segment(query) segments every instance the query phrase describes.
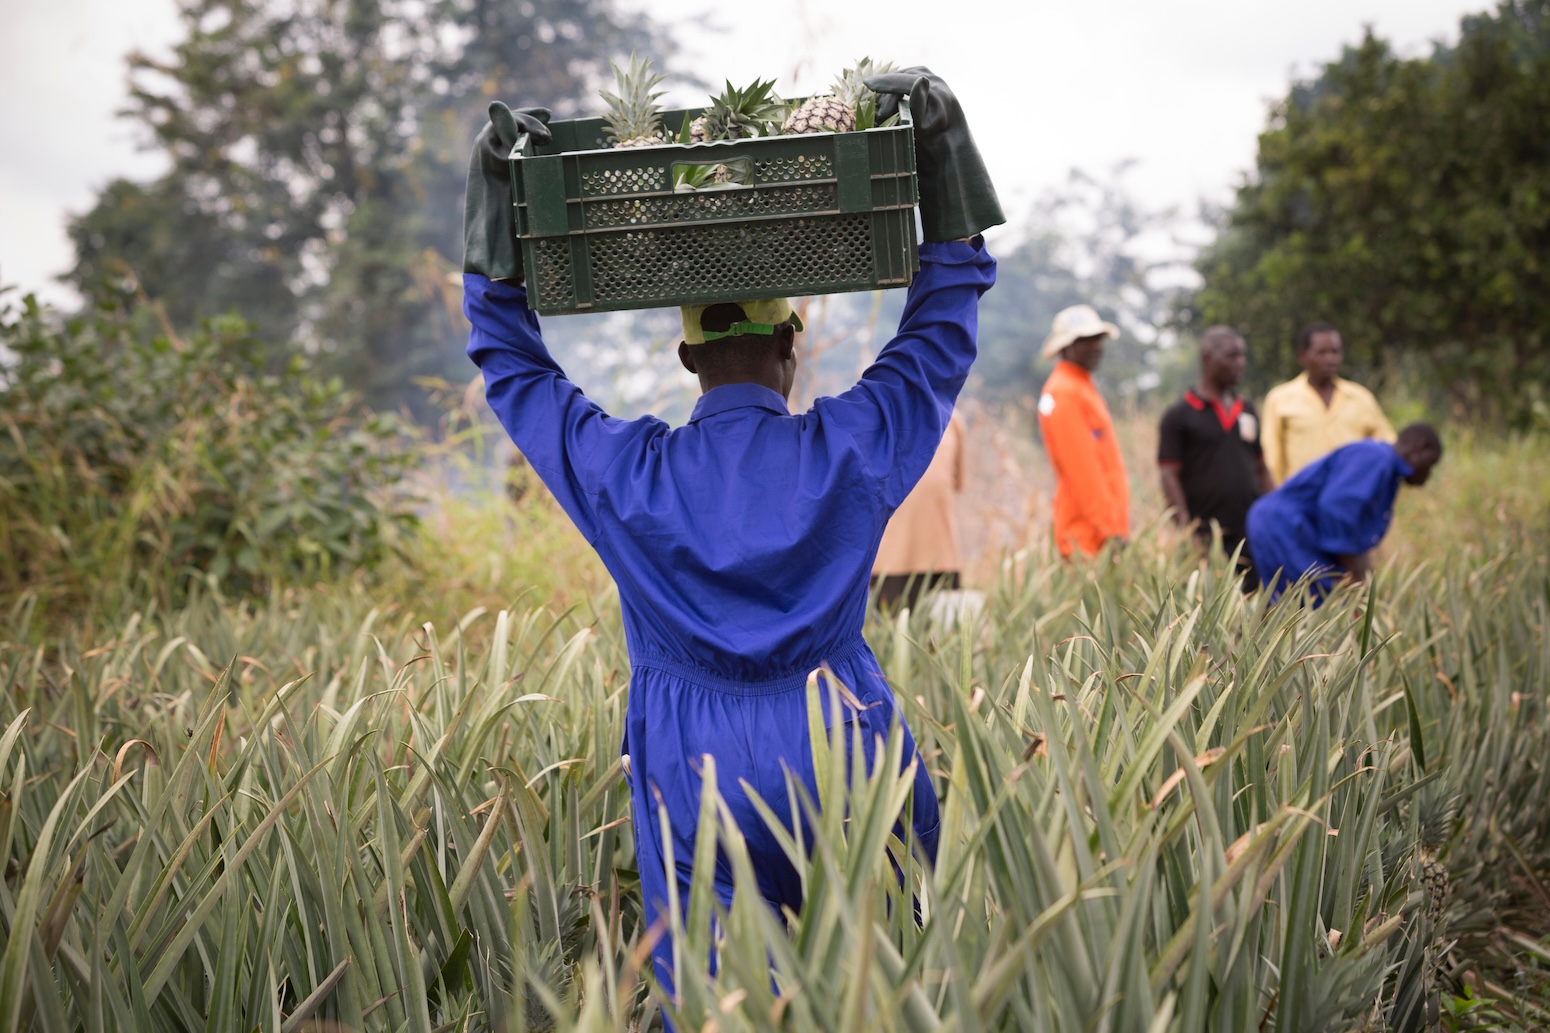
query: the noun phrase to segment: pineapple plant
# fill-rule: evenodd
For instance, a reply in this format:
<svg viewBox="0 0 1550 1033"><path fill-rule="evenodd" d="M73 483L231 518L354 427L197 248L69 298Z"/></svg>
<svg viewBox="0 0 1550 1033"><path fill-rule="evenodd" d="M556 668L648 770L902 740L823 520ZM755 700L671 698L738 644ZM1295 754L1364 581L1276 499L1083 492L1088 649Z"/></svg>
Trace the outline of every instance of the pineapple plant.
<svg viewBox="0 0 1550 1033"><path fill-rule="evenodd" d="M1419 978L1419 1007L1424 1015L1427 1028L1436 1028L1441 986L1445 978L1444 964L1449 949L1443 925L1449 893L1449 872L1437 856L1446 842L1457 815L1458 798L1440 785L1425 786L1418 794L1412 808L1417 840L1412 871L1425 899L1424 919L1431 938L1421 942L1417 967L1412 970Z"/></svg>
<svg viewBox="0 0 1550 1033"><path fill-rule="evenodd" d="M700 143L777 135L785 106L773 91L775 81L771 80L754 80L751 85L738 89L727 80L723 92L713 99L702 115L692 121L689 128L689 142Z"/></svg>
<svg viewBox="0 0 1550 1033"><path fill-rule="evenodd" d="M820 132L848 132L875 127L876 96L864 86L864 80L872 76L894 70L893 62L876 63L864 56L854 65L844 70L835 81L830 93L810 98L791 113L781 127L782 135L795 135Z"/></svg>
<svg viewBox="0 0 1550 1033"><path fill-rule="evenodd" d="M702 115L682 127L679 134L679 143L705 143L776 135L785 106L773 92L774 80L755 80L751 85L738 89L728 80L722 93L713 99ZM676 166L674 173L675 189L681 191L735 182L746 182L749 171L747 160L730 164Z"/></svg>
<svg viewBox="0 0 1550 1033"><path fill-rule="evenodd" d="M1449 893L1449 872L1437 856L1446 841L1456 816L1458 799L1434 787L1429 787L1417 796L1416 811L1419 843L1416 857L1418 881L1427 898L1427 917L1436 922L1442 920Z"/></svg>
<svg viewBox="0 0 1550 1033"><path fill-rule="evenodd" d="M608 106L604 121L613 146L623 148L651 146L667 142L662 132L661 109L657 101L664 93L655 89L665 78L665 74L654 71L649 60L639 58L632 52L627 68L622 71L616 63L610 61L618 93L602 90L600 94Z"/></svg>

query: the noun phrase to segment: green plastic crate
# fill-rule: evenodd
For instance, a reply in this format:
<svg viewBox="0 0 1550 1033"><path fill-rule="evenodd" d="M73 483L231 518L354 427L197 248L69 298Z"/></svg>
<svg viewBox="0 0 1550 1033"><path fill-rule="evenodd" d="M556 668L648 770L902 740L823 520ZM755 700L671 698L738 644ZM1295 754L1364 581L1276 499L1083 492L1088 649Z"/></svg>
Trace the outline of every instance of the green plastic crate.
<svg viewBox="0 0 1550 1033"><path fill-rule="evenodd" d="M778 296L811 295L907 286L919 266L913 207L917 201L912 123L905 102L896 126L849 133L824 133L689 145L668 144L637 148L610 148L600 118L551 122L552 141L539 147L523 135L509 160L530 307L544 315L652 308ZM749 182L674 191L674 168L726 164ZM702 109L663 112L664 124L673 133Z"/></svg>

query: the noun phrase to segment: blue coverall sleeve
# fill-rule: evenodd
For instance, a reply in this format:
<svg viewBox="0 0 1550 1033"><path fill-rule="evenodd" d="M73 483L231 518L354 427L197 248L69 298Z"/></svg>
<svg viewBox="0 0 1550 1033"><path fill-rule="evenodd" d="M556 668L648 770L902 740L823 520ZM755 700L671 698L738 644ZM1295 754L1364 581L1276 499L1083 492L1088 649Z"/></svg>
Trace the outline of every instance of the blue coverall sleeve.
<svg viewBox="0 0 1550 1033"><path fill-rule="evenodd" d="M642 450L668 426L651 416L629 421L610 417L567 378L542 342L536 315L527 307L525 289L474 274L464 274L464 312L472 327L466 354L483 372L488 403L522 454L589 542L595 544L598 533L595 502L605 473L622 453Z"/></svg>
<svg viewBox="0 0 1550 1033"><path fill-rule="evenodd" d="M1400 474L1394 461L1392 447L1379 443L1363 443L1343 448L1330 458L1334 465L1320 493L1312 516L1320 550L1332 555L1356 555L1376 547L1386 532Z"/></svg>
<svg viewBox="0 0 1550 1033"><path fill-rule="evenodd" d="M837 397L820 400L816 407L826 426L841 429L855 441L880 489L881 502L891 510L899 505L927 469L940 442L977 351L977 318L979 297L995 282L996 264L981 242L923 242L919 249L921 269L911 285L897 333L853 387Z"/></svg>

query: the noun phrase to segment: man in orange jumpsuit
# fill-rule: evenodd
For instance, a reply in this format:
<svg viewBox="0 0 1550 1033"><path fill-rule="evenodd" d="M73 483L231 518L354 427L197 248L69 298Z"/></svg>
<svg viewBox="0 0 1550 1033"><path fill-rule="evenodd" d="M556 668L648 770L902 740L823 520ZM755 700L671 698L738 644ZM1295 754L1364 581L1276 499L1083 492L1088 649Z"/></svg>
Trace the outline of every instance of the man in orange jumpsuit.
<svg viewBox="0 0 1550 1033"><path fill-rule="evenodd" d="M1091 378L1101 361L1105 340L1118 336L1118 327L1101 319L1093 308L1077 304L1058 313L1040 352L1043 359L1060 358L1045 384L1038 405L1041 434L1057 478L1054 506L1055 538L1061 555L1068 557L1075 549L1090 556L1099 552L1107 541L1124 542L1128 535L1129 486L1107 406Z"/></svg>

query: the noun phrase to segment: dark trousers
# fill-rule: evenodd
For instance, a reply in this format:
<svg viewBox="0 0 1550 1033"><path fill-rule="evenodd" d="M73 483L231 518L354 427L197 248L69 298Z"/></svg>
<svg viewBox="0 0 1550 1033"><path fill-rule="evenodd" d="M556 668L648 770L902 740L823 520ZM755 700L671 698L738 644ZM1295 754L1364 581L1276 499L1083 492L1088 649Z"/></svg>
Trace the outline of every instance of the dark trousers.
<svg viewBox="0 0 1550 1033"><path fill-rule="evenodd" d="M916 609L921 595L928 591L945 590L956 590L960 588L960 573L954 572L929 572L873 576L871 583L876 605L880 608L897 610L903 608Z"/></svg>
<svg viewBox="0 0 1550 1033"><path fill-rule="evenodd" d="M1231 557L1234 551L1243 546L1237 560L1237 570L1244 594L1248 594L1254 591L1261 585L1254 567L1249 549L1242 533L1223 529L1221 539L1224 555Z"/></svg>

